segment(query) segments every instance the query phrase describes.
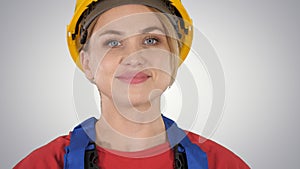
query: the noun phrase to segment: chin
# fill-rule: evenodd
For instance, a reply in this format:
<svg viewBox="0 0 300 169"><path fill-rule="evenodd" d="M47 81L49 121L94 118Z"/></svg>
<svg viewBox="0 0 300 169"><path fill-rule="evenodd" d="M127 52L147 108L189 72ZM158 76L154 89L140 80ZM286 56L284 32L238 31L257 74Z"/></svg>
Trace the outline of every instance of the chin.
<svg viewBox="0 0 300 169"><path fill-rule="evenodd" d="M144 107L146 108L151 106L151 101L150 101L148 96L143 96L129 95L128 97L121 99L123 100L122 102L127 104L128 106L137 107Z"/></svg>

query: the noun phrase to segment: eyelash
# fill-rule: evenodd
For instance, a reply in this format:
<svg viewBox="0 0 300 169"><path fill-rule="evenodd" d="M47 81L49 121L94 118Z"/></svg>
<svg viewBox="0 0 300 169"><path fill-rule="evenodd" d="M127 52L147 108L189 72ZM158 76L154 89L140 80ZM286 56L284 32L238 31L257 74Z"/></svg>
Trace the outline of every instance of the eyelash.
<svg viewBox="0 0 300 169"><path fill-rule="evenodd" d="M160 43L160 39L159 38L152 35L151 35L149 36L148 36L144 38L142 43L144 44L142 45L150 46L154 46L159 44ZM122 45L122 41L120 41L115 39L112 39L105 41L104 46L106 46L112 48L116 48ZM155 41L150 44L147 44L147 40L153 40ZM113 44L111 44L115 42L119 43L114 45Z"/></svg>
<svg viewBox="0 0 300 169"><path fill-rule="evenodd" d="M105 45L110 47L113 48L117 47L121 45L122 45L121 41L115 40L109 40L105 42ZM115 45L110 44L114 42L117 42L119 44Z"/></svg>
<svg viewBox="0 0 300 169"><path fill-rule="evenodd" d="M144 38L144 42L142 42L146 45L149 45L145 43L147 42L145 41L149 40L153 40L156 42L154 44L150 44L150 46L158 45L158 44L160 41L160 39L156 37L152 36L147 36L149 37Z"/></svg>

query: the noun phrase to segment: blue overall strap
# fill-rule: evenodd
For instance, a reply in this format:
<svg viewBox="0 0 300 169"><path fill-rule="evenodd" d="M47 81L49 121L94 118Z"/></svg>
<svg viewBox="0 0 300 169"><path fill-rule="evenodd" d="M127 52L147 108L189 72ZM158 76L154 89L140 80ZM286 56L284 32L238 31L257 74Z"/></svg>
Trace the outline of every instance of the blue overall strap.
<svg viewBox="0 0 300 169"><path fill-rule="evenodd" d="M175 122L162 115L165 126L167 133L168 138L170 145L172 148L178 144L179 144L183 147L178 147L178 151L187 153L186 154L188 166L189 169L208 169L208 162L207 157L205 152L200 149L200 147L190 141L185 132L177 126Z"/></svg>
<svg viewBox="0 0 300 169"><path fill-rule="evenodd" d="M74 128L73 132L71 133L71 137L69 146L65 147L66 154L64 156L64 169L84 169L85 157L85 151L87 150L91 150L95 148L95 144L88 144L95 141L95 124L97 120L93 117L86 120Z"/></svg>

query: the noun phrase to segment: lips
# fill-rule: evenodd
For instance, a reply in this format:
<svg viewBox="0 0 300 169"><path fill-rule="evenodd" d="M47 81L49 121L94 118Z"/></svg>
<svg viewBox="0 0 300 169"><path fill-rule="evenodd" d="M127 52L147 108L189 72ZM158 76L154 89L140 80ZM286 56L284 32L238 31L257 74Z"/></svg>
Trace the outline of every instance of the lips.
<svg viewBox="0 0 300 169"><path fill-rule="evenodd" d="M130 84L137 84L142 83L149 79L151 76L143 72L128 72L124 73L116 77L118 79L122 81L123 82Z"/></svg>

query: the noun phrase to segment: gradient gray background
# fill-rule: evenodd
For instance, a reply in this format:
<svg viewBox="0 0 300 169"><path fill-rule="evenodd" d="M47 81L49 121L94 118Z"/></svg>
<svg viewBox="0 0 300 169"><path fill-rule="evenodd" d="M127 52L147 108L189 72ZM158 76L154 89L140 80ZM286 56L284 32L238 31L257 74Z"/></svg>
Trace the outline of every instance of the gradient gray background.
<svg viewBox="0 0 300 169"><path fill-rule="evenodd" d="M233 151L241 157L253 168L262 169L271 168L275 169L283 168L294 169L299 166L300 139L299 132L299 107L300 81L299 77L300 67L299 49L300 29L300 2L296 0L263 0L241 1L234 0L220 1L182 0L193 19L196 27L204 33L214 46L219 56L225 73L227 98L225 111L222 120L212 138ZM66 26L71 18L75 0L60 0L44 1L31 0L27 1L1 1L0 19L1 23L1 65L0 69L1 79L0 97L1 115L1 141L0 168L10 168L30 152L60 135L67 134L78 122L73 103L73 93L72 88L74 69L74 65L69 55L66 43Z"/></svg>

